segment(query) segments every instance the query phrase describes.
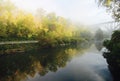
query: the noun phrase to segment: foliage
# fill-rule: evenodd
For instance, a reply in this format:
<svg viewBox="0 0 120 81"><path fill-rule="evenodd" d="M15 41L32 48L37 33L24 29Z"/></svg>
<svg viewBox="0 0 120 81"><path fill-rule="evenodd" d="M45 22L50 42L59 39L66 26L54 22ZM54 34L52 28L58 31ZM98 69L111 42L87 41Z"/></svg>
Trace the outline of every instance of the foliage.
<svg viewBox="0 0 120 81"><path fill-rule="evenodd" d="M113 32L111 40L108 40L104 41L104 45L108 50L108 52L104 53L104 57L106 58L109 65L111 71L115 79L115 81L120 81L116 79L119 79L120 71L119 67L120 69L120 30L116 30L118 31L114 31L114 34Z"/></svg>
<svg viewBox="0 0 120 81"><path fill-rule="evenodd" d="M105 6L110 13L112 13L112 17L117 21L119 21L120 19L120 0L97 0L99 5Z"/></svg>
<svg viewBox="0 0 120 81"><path fill-rule="evenodd" d="M112 34L112 36L111 40L106 40L104 41L104 45L109 51L113 53L114 51L115 54L120 52L119 48L120 50L120 31L118 30L117 30L113 32L115 33Z"/></svg>
<svg viewBox="0 0 120 81"><path fill-rule="evenodd" d="M114 78L114 81L119 81L120 69L120 30L116 30L112 35L111 39L109 40L105 40L103 45L108 49L108 50L109 51L104 53L104 57L105 57L109 65L109 68ZM98 0L100 4L101 4L109 9L110 13L112 13L113 18L117 21L119 22L120 18L120 0ZM106 4L108 5L105 5Z"/></svg>
<svg viewBox="0 0 120 81"><path fill-rule="evenodd" d="M60 16L58 16L54 13L46 13L46 11L42 9L38 9L35 16L32 14L19 9L12 4L9 0L3 0L1 1L0 2L0 36L0 41L18 40L39 40L39 45L42 47L54 47L62 44L69 44L73 42L80 42L81 40L90 41L92 37L89 31L87 30L82 30L80 28L78 32L75 27L78 27L74 23ZM5 5L2 4L4 3Z"/></svg>

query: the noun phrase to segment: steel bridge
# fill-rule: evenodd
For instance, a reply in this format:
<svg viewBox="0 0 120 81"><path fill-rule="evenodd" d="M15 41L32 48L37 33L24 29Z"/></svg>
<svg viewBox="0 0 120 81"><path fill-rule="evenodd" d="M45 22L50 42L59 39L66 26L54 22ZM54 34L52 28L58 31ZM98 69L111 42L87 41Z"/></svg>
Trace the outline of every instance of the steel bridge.
<svg viewBox="0 0 120 81"><path fill-rule="evenodd" d="M98 23L100 24L95 24L94 27L99 27L97 28L103 29L109 32L113 32L115 30L120 30L120 22L112 21L108 21L110 22Z"/></svg>

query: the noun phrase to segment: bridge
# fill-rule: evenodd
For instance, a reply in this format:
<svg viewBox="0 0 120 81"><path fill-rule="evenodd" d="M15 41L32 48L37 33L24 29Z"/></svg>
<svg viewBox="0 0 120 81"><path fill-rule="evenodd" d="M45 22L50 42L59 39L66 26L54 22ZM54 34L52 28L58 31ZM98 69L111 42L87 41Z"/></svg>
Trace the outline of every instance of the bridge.
<svg viewBox="0 0 120 81"><path fill-rule="evenodd" d="M114 21L108 21L110 22L106 22L93 25L95 27L97 27L106 31L111 32L115 30L116 30L120 29L120 22Z"/></svg>

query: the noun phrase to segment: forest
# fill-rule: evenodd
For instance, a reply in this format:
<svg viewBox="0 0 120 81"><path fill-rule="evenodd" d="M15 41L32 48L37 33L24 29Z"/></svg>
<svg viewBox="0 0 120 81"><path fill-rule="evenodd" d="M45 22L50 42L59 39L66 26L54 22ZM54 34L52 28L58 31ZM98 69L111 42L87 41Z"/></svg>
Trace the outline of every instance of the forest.
<svg viewBox="0 0 120 81"><path fill-rule="evenodd" d="M18 8L9 0L0 0L0 41L15 41L32 40L38 40L39 42L39 46L42 47L55 47L61 44L73 44L85 41L86 42L92 40L92 33L88 30L90 29L85 28L84 26L77 23L77 24L68 19L65 18L61 16L57 16L54 12L49 12L51 13L46 12L45 10L40 8L36 10L36 14L35 12L34 14Z"/></svg>

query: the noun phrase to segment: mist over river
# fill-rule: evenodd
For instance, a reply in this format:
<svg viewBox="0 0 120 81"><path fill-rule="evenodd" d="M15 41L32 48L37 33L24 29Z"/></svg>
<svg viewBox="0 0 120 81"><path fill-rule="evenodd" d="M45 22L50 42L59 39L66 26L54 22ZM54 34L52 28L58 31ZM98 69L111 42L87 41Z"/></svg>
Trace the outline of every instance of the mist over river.
<svg viewBox="0 0 120 81"><path fill-rule="evenodd" d="M94 44L86 48L70 47L56 48L52 49L36 50L36 51L34 50L26 53L9 55L4 55L0 57L0 81L5 81L9 80L18 81L113 81L110 73L108 67L108 63L107 65L106 61L102 55L102 52L97 50L97 49Z"/></svg>

